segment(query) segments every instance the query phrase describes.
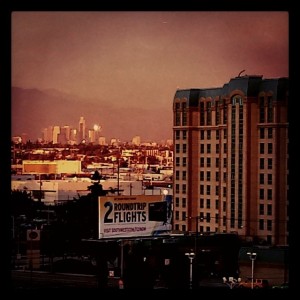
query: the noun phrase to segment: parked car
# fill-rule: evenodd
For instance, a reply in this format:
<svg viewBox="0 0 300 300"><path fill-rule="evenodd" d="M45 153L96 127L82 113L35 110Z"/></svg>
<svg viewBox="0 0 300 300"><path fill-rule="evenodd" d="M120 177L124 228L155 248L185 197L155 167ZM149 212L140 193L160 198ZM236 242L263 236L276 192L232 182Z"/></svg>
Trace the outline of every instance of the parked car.
<svg viewBox="0 0 300 300"><path fill-rule="evenodd" d="M279 285L274 285L273 284L272 289L288 289L289 287L289 283L287 282L285 282Z"/></svg>
<svg viewBox="0 0 300 300"><path fill-rule="evenodd" d="M262 288L267 288L269 287L269 283L267 279L254 279L253 282L253 289ZM244 281L240 281L239 288L252 288L252 279L248 279Z"/></svg>

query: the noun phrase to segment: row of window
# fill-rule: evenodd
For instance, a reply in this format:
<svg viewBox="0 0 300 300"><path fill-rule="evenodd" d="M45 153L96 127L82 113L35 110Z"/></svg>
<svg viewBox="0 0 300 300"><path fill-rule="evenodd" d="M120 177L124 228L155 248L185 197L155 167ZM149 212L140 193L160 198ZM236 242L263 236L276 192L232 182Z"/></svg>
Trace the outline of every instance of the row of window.
<svg viewBox="0 0 300 300"><path fill-rule="evenodd" d="M259 167L261 170L265 169L265 158L260 158L259 161ZM273 160L272 158L268 158L267 161L267 169L271 170L273 167Z"/></svg>
<svg viewBox="0 0 300 300"><path fill-rule="evenodd" d="M261 188L260 190L259 188L259 199L262 200L266 200L264 199L271 200L272 200L273 196L273 190L271 189L265 189Z"/></svg>
<svg viewBox="0 0 300 300"><path fill-rule="evenodd" d="M214 203L214 207L212 207L212 201L213 200L209 199L200 198L199 203L199 207L201 208L205 208L209 209L213 208L217 210L219 209L220 201L217 199L215 199ZM175 207L187 208L187 202L186 198L183 197L182 200L182 204L180 207L180 199L179 197L175 197ZM227 202L223 201L223 210L225 213L226 209L226 203ZM206 207L205 205L206 202Z"/></svg>
<svg viewBox="0 0 300 300"><path fill-rule="evenodd" d="M265 143L259 143L259 153L261 154L265 154ZM273 152L273 145L272 143L268 143L267 146L267 154L272 154Z"/></svg>
<svg viewBox="0 0 300 300"><path fill-rule="evenodd" d="M272 231L273 229L273 221L271 220L259 219L259 230L263 230ZM211 217L209 216L207 216L203 219L200 218L199 223L204 221L203 220L205 219L206 223L210 223ZM175 219L176 221L180 221L180 218L178 210L175 214ZM186 221L186 213L184 212L182 212L182 220L185 221ZM200 232L204 232L204 226L201 226L200 224L199 231ZM225 227L226 225L226 219L227 218L223 219L222 225ZM179 230L179 224L175 224L175 229L178 230ZM206 232L210 232L210 228L208 225L206 228ZM182 230L185 231L186 231L186 226L184 225L182 225ZM219 222L217 218L214 223L217 224L219 224ZM236 220L233 220L233 226L232 224L231 228L234 228L234 221ZM218 229L217 226L215 230L217 233ZM206 214L209 215L209 214L210 213Z"/></svg>
<svg viewBox="0 0 300 300"><path fill-rule="evenodd" d="M259 188L259 199L262 200L272 200L273 198L273 190L271 189L265 189L261 188L260 190ZM211 195L211 187L210 185L206 185L206 194L205 191L205 185L200 184L200 195ZM181 188L181 193L186 195L187 191L187 185L182 183ZM178 194L180 193L180 186L179 184L175 184L175 193ZM215 196L219 196L220 188L219 186L215 186ZM242 194L242 185L238 185L238 194ZM227 190L226 187L223 187L223 197L226 197ZM235 190L235 186L232 186L231 190L231 194L234 195Z"/></svg>

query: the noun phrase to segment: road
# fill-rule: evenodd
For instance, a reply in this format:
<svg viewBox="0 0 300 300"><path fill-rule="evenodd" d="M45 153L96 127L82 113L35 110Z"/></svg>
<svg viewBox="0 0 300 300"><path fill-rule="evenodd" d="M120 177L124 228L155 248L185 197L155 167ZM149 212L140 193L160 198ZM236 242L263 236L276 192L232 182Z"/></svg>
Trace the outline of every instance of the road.
<svg viewBox="0 0 300 300"><path fill-rule="evenodd" d="M75 289L98 289L98 282L96 276L92 275L75 274L57 273L53 273L33 271L15 270L11 270L11 285L13 290L21 290L44 289L54 288Z"/></svg>

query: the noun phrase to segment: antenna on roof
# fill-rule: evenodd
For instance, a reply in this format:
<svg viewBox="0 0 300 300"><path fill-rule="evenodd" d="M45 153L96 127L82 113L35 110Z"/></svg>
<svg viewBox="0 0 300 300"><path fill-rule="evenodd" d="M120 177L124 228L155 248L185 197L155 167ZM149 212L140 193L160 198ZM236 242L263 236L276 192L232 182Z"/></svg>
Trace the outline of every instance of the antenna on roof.
<svg viewBox="0 0 300 300"><path fill-rule="evenodd" d="M239 72L238 77L241 77L241 75L244 71L245 73L245 70L241 70L243 71Z"/></svg>

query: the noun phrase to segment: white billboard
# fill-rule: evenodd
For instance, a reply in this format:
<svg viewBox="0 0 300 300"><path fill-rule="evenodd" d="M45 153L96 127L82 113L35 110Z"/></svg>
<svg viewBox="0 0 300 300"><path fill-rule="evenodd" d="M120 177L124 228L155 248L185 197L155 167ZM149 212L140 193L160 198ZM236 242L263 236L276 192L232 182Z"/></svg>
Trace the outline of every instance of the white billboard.
<svg viewBox="0 0 300 300"><path fill-rule="evenodd" d="M170 233L172 228L171 221L171 202L172 196L152 195L123 196L104 196L99 197L99 238L111 238L128 237L149 236L153 236Z"/></svg>

